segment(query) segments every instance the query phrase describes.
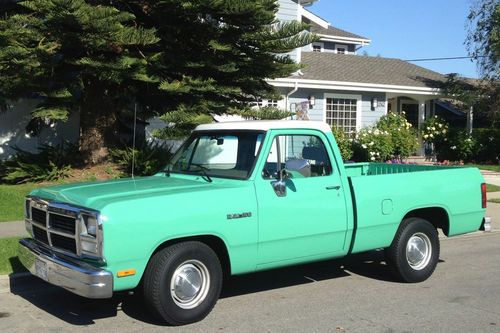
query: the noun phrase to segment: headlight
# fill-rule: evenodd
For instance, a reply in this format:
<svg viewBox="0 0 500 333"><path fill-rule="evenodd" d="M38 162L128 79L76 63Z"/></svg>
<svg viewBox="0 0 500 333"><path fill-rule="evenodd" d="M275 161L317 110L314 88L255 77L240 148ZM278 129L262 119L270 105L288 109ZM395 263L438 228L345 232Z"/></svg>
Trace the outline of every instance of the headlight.
<svg viewBox="0 0 500 333"><path fill-rule="evenodd" d="M30 205L31 201L30 199L26 199L25 202L25 217L28 219L30 219Z"/></svg>
<svg viewBox="0 0 500 333"><path fill-rule="evenodd" d="M95 256L100 256L100 245L102 241L100 238L103 237L99 235L100 229L98 217L99 216L87 213L82 213L80 216L80 245L82 254L87 254Z"/></svg>
<svg viewBox="0 0 500 333"><path fill-rule="evenodd" d="M90 236L94 238L98 237L97 236L98 222L96 217L91 215L82 215L82 222L81 235L84 236Z"/></svg>

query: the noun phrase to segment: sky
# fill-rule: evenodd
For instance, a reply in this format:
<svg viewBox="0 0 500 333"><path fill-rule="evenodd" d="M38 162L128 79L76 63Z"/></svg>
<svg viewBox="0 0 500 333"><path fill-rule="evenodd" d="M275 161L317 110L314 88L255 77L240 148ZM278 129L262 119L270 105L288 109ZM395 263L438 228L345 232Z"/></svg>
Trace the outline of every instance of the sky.
<svg viewBox="0 0 500 333"><path fill-rule="evenodd" d="M378 56L407 60L414 59L468 56L464 42L467 35L467 17L472 0L319 0L307 9L329 22L334 26L371 39L371 45L362 48L359 52L367 51L370 56ZM412 63L444 74L451 73L458 73L467 77L478 78L476 66L469 58L459 60L421 61Z"/></svg>

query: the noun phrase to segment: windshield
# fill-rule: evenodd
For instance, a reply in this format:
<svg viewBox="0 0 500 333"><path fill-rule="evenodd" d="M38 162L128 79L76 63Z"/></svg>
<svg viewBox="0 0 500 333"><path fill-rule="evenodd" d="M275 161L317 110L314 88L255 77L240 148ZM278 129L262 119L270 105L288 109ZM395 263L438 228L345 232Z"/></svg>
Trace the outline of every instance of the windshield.
<svg viewBox="0 0 500 333"><path fill-rule="evenodd" d="M207 177L215 177L239 179L247 179L250 175L252 171L264 137L264 132L258 131L205 131L201 132L194 132L192 135L175 154L166 170L172 173L195 174L200 174Z"/></svg>

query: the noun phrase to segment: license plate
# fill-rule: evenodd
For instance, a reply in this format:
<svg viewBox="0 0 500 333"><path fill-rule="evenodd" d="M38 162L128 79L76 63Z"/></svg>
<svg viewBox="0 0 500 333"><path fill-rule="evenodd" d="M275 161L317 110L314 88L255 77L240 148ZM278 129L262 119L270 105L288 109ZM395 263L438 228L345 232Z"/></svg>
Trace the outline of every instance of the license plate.
<svg viewBox="0 0 500 333"><path fill-rule="evenodd" d="M44 261L37 259L35 261L35 271L36 275L46 281L48 280L47 268L47 264Z"/></svg>

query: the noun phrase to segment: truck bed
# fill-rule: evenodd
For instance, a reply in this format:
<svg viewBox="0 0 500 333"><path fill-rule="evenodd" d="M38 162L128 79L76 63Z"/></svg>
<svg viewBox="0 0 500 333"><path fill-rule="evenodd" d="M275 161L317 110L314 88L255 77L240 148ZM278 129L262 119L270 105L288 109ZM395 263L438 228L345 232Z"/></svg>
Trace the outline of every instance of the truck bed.
<svg viewBox="0 0 500 333"><path fill-rule="evenodd" d="M348 177L368 176L372 175L376 175L395 174L416 172L438 170L451 169L455 169L460 168L455 166L435 166L408 164L400 164L378 163L354 163L350 164L345 164L345 167Z"/></svg>
<svg viewBox="0 0 500 333"><path fill-rule="evenodd" d="M346 173L350 184L354 213L354 233L355 237L351 251L355 253L375 248L384 248L390 245L400 223L407 215L416 210L423 209L434 209L443 220L449 220L449 227L446 231L448 237L478 230L481 224L485 211L481 206L481 184L484 180L477 168L469 167L408 165L376 163L345 164Z"/></svg>

